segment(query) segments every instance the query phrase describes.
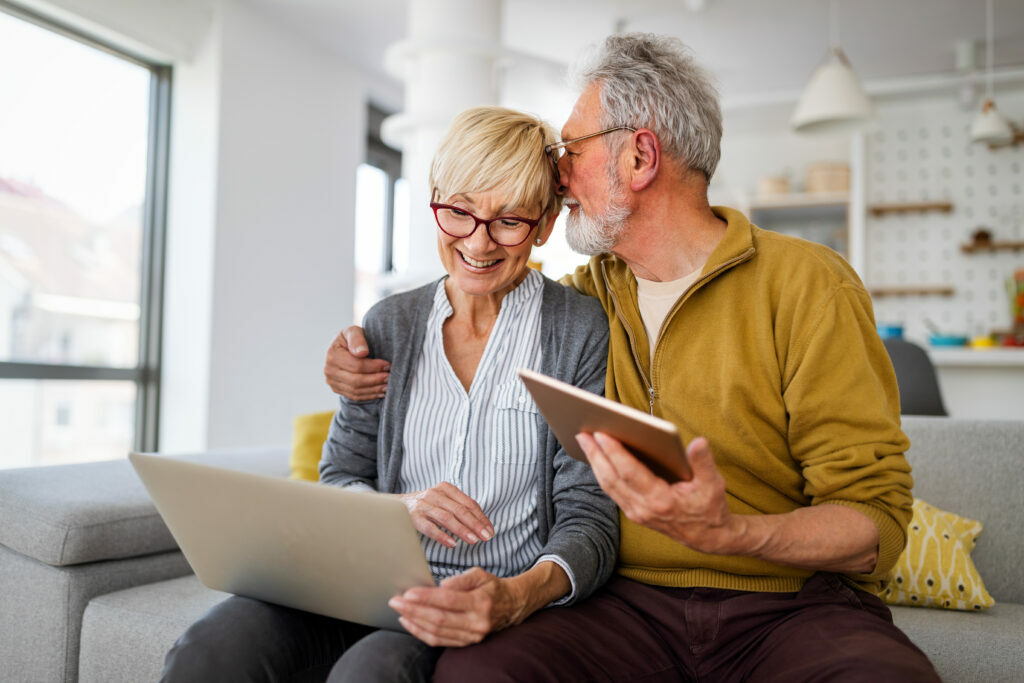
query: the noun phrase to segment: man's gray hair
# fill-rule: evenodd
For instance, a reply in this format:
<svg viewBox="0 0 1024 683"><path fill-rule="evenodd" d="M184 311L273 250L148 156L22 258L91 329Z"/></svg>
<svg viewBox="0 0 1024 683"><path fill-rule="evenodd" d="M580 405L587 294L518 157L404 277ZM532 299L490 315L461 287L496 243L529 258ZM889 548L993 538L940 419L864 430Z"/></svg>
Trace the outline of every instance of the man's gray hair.
<svg viewBox="0 0 1024 683"><path fill-rule="evenodd" d="M701 171L709 182L719 162L722 120L717 91L708 72L697 64L686 47L676 38L651 34L633 33L609 36L595 54L574 68L573 79L581 92L594 83L601 84L602 128L626 125L636 128L648 128L655 133L665 154L687 168ZM623 145L615 135L607 139L609 145Z"/></svg>

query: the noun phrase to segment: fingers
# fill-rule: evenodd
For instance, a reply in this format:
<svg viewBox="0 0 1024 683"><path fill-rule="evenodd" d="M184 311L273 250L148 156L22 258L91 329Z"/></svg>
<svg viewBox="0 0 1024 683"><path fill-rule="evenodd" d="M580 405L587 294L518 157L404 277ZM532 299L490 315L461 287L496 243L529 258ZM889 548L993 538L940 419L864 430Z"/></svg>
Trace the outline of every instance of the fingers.
<svg viewBox="0 0 1024 683"><path fill-rule="evenodd" d="M350 350L353 355L360 358L365 357L369 351L363 331L361 327L353 325L342 331L335 340L335 345L339 345L344 344L346 349Z"/></svg>
<svg viewBox="0 0 1024 683"><path fill-rule="evenodd" d="M494 535L494 527L475 501L447 481L440 484L425 491L411 493L400 496L409 511L417 530L447 547L455 547L456 542L449 533L471 544L492 539Z"/></svg>
<svg viewBox="0 0 1024 683"><path fill-rule="evenodd" d="M330 357L324 369L325 381L335 393L342 395L351 400L360 401L376 399L382 397L386 391L389 372L375 372L368 374L350 372L332 364ZM374 363L384 362L375 360Z"/></svg>
<svg viewBox="0 0 1024 683"><path fill-rule="evenodd" d="M399 613L401 623L412 635L433 646L461 646L481 641L492 629L490 615L493 603L489 591L481 586L498 581L495 576L476 568L456 577L450 577L442 587L415 588L391 599L388 604ZM468 578L467 586L474 586L469 590L454 589L452 579Z"/></svg>
<svg viewBox="0 0 1024 683"><path fill-rule="evenodd" d="M661 478L656 476L641 462L635 457L616 439L601 432L595 432L593 437L598 446L617 473L620 480L633 489L647 489L665 483Z"/></svg>
<svg viewBox="0 0 1024 683"><path fill-rule="evenodd" d="M493 576L479 567L474 567L461 573L443 579L440 583L440 587L454 590L467 591L475 589L492 580Z"/></svg>
<svg viewBox="0 0 1024 683"><path fill-rule="evenodd" d="M332 342L328 350L324 367L325 380L334 392L353 400L369 400L382 397L385 393L390 365L386 360L367 358L369 351L362 329L353 325L339 333Z"/></svg>
<svg viewBox="0 0 1024 683"><path fill-rule="evenodd" d="M440 627L429 623L421 624L407 617L399 616L399 622L409 633L423 642L433 647L462 647L480 642L487 635L471 630L448 627Z"/></svg>
<svg viewBox="0 0 1024 683"><path fill-rule="evenodd" d="M638 491L642 495L653 487L666 484L638 460L617 440L601 432L590 434L581 433L577 435L577 441L586 454L597 479L602 488L621 506L635 496Z"/></svg>
<svg viewBox="0 0 1024 683"><path fill-rule="evenodd" d="M709 478L709 475L717 474L717 468L714 463L713 453L706 438L699 437L692 440L685 451L695 478Z"/></svg>

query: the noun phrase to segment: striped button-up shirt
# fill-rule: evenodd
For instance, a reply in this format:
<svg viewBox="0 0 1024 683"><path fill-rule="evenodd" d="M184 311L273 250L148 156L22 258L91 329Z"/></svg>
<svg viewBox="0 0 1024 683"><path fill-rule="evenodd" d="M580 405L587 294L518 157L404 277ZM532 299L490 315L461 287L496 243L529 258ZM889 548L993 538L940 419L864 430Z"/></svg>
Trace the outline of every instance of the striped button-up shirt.
<svg viewBox="0 0 1024 683"><path fill-rule="evenodd" d="M566 601L576 592L575 580L566 562L554 555L537 556L542 547L537 521L537 466L541 453L536 418L537 408L515 371L522 366L539 370L541 359L541 327L542 276L532 269L522 283L505 296L468 393L454 372L443 349L442 324L453 312L442 281L438 284L426 328L426 337L411 381L409 406L403 434L405 452L398 484L399 493L424 490L446 480L478 503L495 528L493 539L470 546L459 538L454 549L422 536L425 553L436 578L442 579L477 565L502 578L519 574L544 559L558 563L568 574L573 587Z"/></svg>

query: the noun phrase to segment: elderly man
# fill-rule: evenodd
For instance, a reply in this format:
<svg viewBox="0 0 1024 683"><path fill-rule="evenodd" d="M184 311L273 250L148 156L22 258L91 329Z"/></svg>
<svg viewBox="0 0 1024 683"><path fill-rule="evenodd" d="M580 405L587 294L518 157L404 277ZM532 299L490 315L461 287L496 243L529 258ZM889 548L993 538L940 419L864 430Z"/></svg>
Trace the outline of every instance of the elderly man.
<svg viewBox="0 0 1024 683"><path fill-rule="evenodd" d="M900 429L897 385L888 357L876 334L870 297L846 261L827 248L759 229L734 210L708 206L707 187L719 159L721 119L716 93L708 78L675 39L636 34L612 36L580 74L581 95L551 154L569 209L567 236L572 247L593 257L567 281L603 302L611 327L606 395L674 422L687 442L694 479L670 485L652 474L614 439L601 433L577 435L603 488L618 503L623 515L618 575L589 600L569 610L544 611L480 644L444 652L435 675L442 680L872 680L938 680L929 660L893 625L888 610L875 594L904 546L912 499L910 469L903 455L909 442ZM349 328L332 345L324 371L335 390L357 397L381 393L386 367L361 355L359 328ZM445 644L445 632L437 629L432 644Z"/></svg>

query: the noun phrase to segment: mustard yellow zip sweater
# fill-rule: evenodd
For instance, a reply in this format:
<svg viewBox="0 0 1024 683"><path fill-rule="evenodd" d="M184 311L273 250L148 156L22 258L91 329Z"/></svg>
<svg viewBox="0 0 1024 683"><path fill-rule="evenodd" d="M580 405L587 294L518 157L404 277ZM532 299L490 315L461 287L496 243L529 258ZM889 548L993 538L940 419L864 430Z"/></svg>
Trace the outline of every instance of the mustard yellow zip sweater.
<svg viewBox="0 0 1024 683"><path fill-rule="evenodd" d="M728 222L727 232L692 287L685 292L665 319L651 364L648 340L638 307L636 279L624 261L608 254L597 256L569 277L574 288L601 299L611 326L606 396L668 420L678 427L685 442L702 435L707 437L725 480L730 511L741 514L776 514L825 503L846 505L867 515L877 526L880 539L877 566L871 574L849 574L852 584L874 593L904 547L912 503L910 467L903 455L910 442L900 429L898 389L891 362L877 334L870 297L853 270L837 253L823 246L757 228L737 211L715 206L714 213ZM744 557L706 555L622 517L619 574L649 584L683 587L697 586L754 591L797 591L811 572Z"/></svg>

